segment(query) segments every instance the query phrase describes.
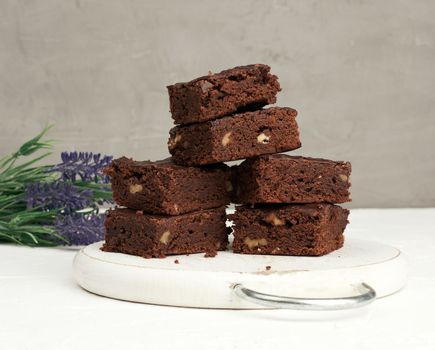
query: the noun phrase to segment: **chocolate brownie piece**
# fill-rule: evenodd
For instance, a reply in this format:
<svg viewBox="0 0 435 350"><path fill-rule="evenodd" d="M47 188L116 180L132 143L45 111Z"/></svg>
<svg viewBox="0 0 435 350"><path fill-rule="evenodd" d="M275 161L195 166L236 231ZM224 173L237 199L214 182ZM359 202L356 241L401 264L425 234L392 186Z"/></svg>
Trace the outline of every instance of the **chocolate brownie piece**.
<svg viewBox="0 0 435 350"><path fill-rule="evenodd" d="M156 162L146 161L136 161L123 157L113 161L105 170L106 174L110 176L112 184L113 198L117 204L134 209L142 210L149 213L175 215L202 209L214 208L229 204L232 187L229 167L223 164L199 168L195 167L185 167L174 164L170 158Z"/></svg>
<svg viewBox="0 0 435 350"><path fill-rule="evenodd" d="M166 216L146 214L140 211L124 208L113 209L108 212L105 222L106 233L105 240L102 250L109 252L116 252L140 256L147 258L156 257L164 257L168 255L185 254L204 252L209 256L214 256L218 250L225 250L228 243L228 236L230 229L226 227L225 207L198 211L176 216Z"/></svg>
<svg viewBox="0 0 435 350"><path fill-rule="evenodd" d="M173 162L184 165L200 165L240 159L263 154L268 154L296 149L301 146L296 118L297 111L290 108L281 108L272 108L238 114L211 121L184 126L178 126L171 129L168 144L169 150L173 157Z"/></svg>
<svg viewBox="0 0 435 350"><path fill-rule="evenodd" d="M269 73L271 67L261 64L236 67L216 74L212 74L198 78L186 83L179 83L167 87L169 93L171 114L176 124L182 125L210 120L231 114L241 109L257 109L268 104L272 104L276 102L276 94L281 90L276 76Z"/></svg>
<svg viewBox="0 0 435 350"><path fill-rule="evenodd" d="M320 256L342 247L344 240L343 232L347 224L347 219L349 211L338 206L330 204L315 204L268 205L256 208L250 208L246 206L237 207L235 213L228 218L234 222L234 233L233 251L237 253L254 254Z"/></svg>
<svg viewBox="0 0 435 350"><path fill-rule="evenodd" d="M351 164L347 162L336 161L296 156L291 156L279 154L262 156L246 160L232 170L236 190L235 203L316 203L320 202L339 203L351 201L349 192L350 182Z"/></svg>

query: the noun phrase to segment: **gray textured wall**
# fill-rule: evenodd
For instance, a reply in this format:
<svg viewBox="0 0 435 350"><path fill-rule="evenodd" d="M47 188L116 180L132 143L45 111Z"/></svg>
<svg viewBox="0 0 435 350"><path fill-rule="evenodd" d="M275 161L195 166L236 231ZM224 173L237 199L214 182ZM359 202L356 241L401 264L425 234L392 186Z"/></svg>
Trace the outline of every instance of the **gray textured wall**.
<svg viewBox="0 0 435 350"><path fill-rule="evenodd" d="M12 151L25 139L35 134L48 122L57 124L51 135L61 141L57 150L92 150L117 155L126 155L141 159L156 159L168 156L166 145L168 130L171 126L165 85L237 65L261 62L270 64L274 73L278 75L283 88L277 104L298 108L303 146L297 153L353 161L353 207L435 206L435 1L234 1L230 0L164 1L103 0L85 1L16 1L0 0L0 117L1 121L0 146L1 153Z"/></svg>

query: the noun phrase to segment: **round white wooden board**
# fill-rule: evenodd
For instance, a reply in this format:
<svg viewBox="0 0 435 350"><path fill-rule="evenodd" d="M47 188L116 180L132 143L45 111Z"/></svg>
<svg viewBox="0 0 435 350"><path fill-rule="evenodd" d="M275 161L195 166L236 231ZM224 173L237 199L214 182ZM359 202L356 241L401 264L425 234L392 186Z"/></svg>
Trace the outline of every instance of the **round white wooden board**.
<svg viewBox="0 0 435 350"><path fill-rule="evenodd" d="M383 297L394 293L404 286L407 275L407 265L403 254L396 248L371 241L348 239L343 248L322 257L302 257L235 254L231 252L219 252L215 258L205 258L203 254L172 256L162 259L149 259L117 253L110 253L101 251L102 242L95 243L81 249L74 258L74 276L81 287L96 294L117 299L154 304L190 307L246 309L267 308L236 297L232 287L236 284L242 284L246 287L264 293L303 298L335 298L355 295L357 286L361 283L366 283L376 291L377 297Z"/></svg>

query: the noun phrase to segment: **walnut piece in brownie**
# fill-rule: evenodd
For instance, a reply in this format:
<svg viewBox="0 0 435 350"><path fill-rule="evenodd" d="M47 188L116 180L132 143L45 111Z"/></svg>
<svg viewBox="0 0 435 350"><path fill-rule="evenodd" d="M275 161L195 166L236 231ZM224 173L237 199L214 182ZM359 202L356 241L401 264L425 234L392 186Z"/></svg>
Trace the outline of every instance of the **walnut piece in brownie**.
<svg viewBox="0 0 435 350"><path fill-rule="evenodd" d="M209 164L241 159L258 155L294 150L301 146L298 128L296 121L297 111L291 108L285 108L273 107L226 117L211 121L184 126L178 126L171 129L168 144L169 150L175 163L188 166Z"/></svg>
<svg viewBox="0 0 435 350"><path fill-rule="evenodd" d="M272 104L276 102L276 94L281 90L276 76L269 73L270 67L263 64L255 64L244 66L236 67L216 74L212 74L198 78L186 83L179 83L167 87L169 92L170 106L171 113L175 123L182 125L210 120L231 114L242 109L248 110L260 108L268 104Z"/></svg>
<svg viewBox="0 0 435 350"><path fill-rule="evenodd" d="M106 235L102 251L117 252L149 258L155 257L160 258L170 255L201 253L205 253L209 256L215 256L218 250L225 250L228 243L228 235L231 230L226 225L225 206L220 208L196 211L191 213L175 216L166 216L146 214L125 208L116 208L109 211L105 221Z"/></svg>
<svg viewBox="0 0 435 350"><path fill-rule="evenodd" d="M236 212L228 217L234 222L234 233L233 249L234 253L251 254L313 256L320 256L331 252L343 246L344 240L343 232L347 224L348 210L335 205L322 203L323 204L305 204L271 205L254 208L244 206L236 207Z"/></svg>
<svg viewBox="0 0 435 350"><path fill-rule="evenodd" d="M169 159L154 162L148 161L136 161L123 157L113 161L105 170L106 175L110 175L114 199L117 204L155 214L161 214L176 215L197 210L219 207L229 203L232 190L229 167L223 164L199 168L193 167L183 167L175 164Z"/></svg>
<svg viewBox="0 0 435 350"><path fill-rule="evenodd" d="M235 186L235 203L318 203L320 202L341 203L351 201L349 192L350 182L351 164L347 162L277 154L257 157L245 160L239 166L233 167L233 182Z"/></svg>

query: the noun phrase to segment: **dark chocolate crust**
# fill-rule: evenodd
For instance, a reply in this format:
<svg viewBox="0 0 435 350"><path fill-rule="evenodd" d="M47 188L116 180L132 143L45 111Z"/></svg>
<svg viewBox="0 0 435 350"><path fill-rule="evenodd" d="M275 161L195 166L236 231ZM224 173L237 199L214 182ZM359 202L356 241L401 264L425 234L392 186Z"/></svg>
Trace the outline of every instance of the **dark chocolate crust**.
<svg viewBox="0 0 435 350"><path fill-rule="evenodd" d="M183 125L192 123L201 122L214 119L234 113L242 109L247 109L260 108L268 104L272 104L276 102L276 95L280 90L280 86L275 75L269 73L270 67L263 64L255 64L244 66L236 67L216 74L212 74L198 78L186 83L179 83L167 87L169 92L170 110L175 123Z"/></svg>
<svg viewBox="0 0 435 350"><path fill-rule="evenodd" d="M291 108L285 108L273 107L226 117L211 121L185 126L178 126L171 129L168 144L169 150L175 163L188 166L209 164L246 158L258 155L294 150L301 146L298 128L296 121L297 111Z"/></svg>
<svg viewBox="0 0 435 350"><path fill-rule="evenodd" d="M232 192L229 167L223 164L199 168L195 167L183 167L175 164L169 159L155 162L147 161L136 161L123 157L112 161L110 166L105 169L105 173L111 178L113 197L117 204L134 209L142 210L148 213L158 214L177 215L197 210L220 207L229 203Z"/></svg>
<svg viewBox="0 0 435 350"><path fill-rule="evenodd" d="M320 256L331 252L343 246L344 240L343 233L348 222L347 220L349 211L338 206L324 203L322 204L305 204L271 205L255 208L250 208L246 206L236 207L236 213L228 217L234 222L234 233L233 249L234 253L253 254L287 255L308 256Z"/></svg>
<svg viewBox="0 0 435 350"><path fill-rule="evenodd" d="M317 203L321 202L340 203L351 201L349 189L351 184L349 180L351 169L351 164L346 162L278 154L262 156L245 160L238 166L233 168L233 180L236 194L235 203Z"/></svg>
<svg viewBox="0 0 435 350"><path fill-rule="evenodd" d="M226 249L230 229L226 227L225 206L214 209L203 210L176 216L165 216L145 214L141 211L137 211L125 208L116 208L109 211L106 218L105 225L106 231L105 242L101 250L109 252L117 252L149 258L155 257L162 258L168 255L187 254L204 252L208 256L215 256L217 251Z"/></svg>

